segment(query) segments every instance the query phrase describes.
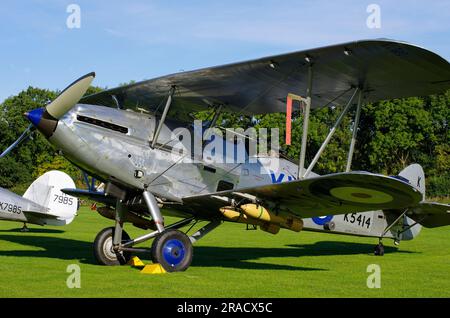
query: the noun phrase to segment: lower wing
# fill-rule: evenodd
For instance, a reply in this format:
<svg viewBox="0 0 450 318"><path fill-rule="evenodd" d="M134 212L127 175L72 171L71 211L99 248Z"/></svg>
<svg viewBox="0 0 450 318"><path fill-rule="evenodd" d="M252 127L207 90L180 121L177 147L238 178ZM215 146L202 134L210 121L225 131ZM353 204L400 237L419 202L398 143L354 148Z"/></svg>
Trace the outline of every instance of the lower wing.
<svg viewBox="0 0 450 318"><path fill-rule="evenodd" d="M193 210L215 212L219 213L219 209L227 205L225 201L234 202L245 201L245 197L253 197L260 204L264 206L272 206L279 210L287 212L303 218L309 218L317 216L393 209L398 210L416 206L422 199L422 194L413 186L407 182L396 178L365 172L350 172L325 175L307 179L234 190L224 191L205 195L184 197L183 203L190 206Z"/></svg>

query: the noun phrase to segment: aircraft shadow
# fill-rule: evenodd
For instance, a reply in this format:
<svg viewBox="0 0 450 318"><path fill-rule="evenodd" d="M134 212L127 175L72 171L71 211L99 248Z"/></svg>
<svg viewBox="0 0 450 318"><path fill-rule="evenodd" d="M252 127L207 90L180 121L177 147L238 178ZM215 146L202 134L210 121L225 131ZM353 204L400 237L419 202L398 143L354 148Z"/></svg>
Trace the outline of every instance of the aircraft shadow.
<svg viewBox="0 0 450 318"><path fill-rule="evenodd" d="M375 244L358 243L348 242L321 241L313 244L292 244L288 245L284 248L266 248L226 247L211 247L199 246L195 247L194 252L193 266L206 267L227 267L247 269L264 269L287 270L327 270L329 269L311 268L307 268L299 266L261 263L256 263L253 261L261 258L275 258L292 257L299 258L307 256L359 255L373 255L374 248ZM395 247L385 246L385 254L396 253L417 253L412 251L399 250Z"/></svg>
<svg viewBox="0 0 450 318"><path fill-rule="evenodd" d="M194 248L194 258L192 266L205 267L222 267L248 269L299 270L321 270L323 269L277 264L249 262L249 261L267 257L294 257L298 256L297 249L289 248L239 248L207 247L199 246ZM40 248L42 250L14 250L4 251L0 250L0 256L31 257L53 258L67 260L79 259L81 263L90 264L96 264L93 254L91 242L82 241L64 238L40 236L14 235L0 235L0 241L7 241L18 244L32 246ZM138 253L139 257L145 260L149 260L151 255Z"/></svg>
<svg viewBox="0 0 450 318"><path fill-rule="evenodd" d="M44 250L10 250L6 251L0 250L0 256L32 257L53 258L67 260L79 259L81 263L96 264L93 254L92 247L92 243L83 241L57 237L38 236L16 235L0 235L0 241L7 241L18 244L37 247Z"/></svg>
<svg viewBox="0 0 450 318"><path fill-rule="evenodd" d="M373 255L375 244L359 243L349 242L327 241L321 241L313 244L290 244L285 246L292 247L298 249L298 256L322 256L345 255L360 255L364 254ZM396 248L398 247L388 246L384 245L384 250L385 254L396 253L402 253L413 254L418 252L403 250Z"/></svg>
<svg viewBox="0 0 450 318"><path fill-rule="evenodd" d="M56 229L37 228L28 228L28 231L24 232L25 233L41 233L56 234L65 233L65 231ZM21 232L21 229L23 228L12 228L14 229L4 230L0 230L0 233L9 233L13 232L13 233L17 232Z"/></svg>
<svg viewBox="0 0 450 318"><path fill-rule="evenodd" d="M312 268L295 265L256 262L256 260L264 258L282 258L291 257L300 258L303 256L324 256L341 255L372 254L374 246L370 244L341 242L324 241L311 244L297 244L279 248L269 248L259 247L255 248L243 247L228 247L198 246L194 248L194 257L192 265L198 267L219 267L245 269L268 270L288 270L311 271L319 271L330 270L323 268ZM12 235L0 235L0 240L7 241L19 244L37 247L44 250L12 250L4 251L0 250L0 256L31 257L53 258L57 259L68 260L78 259L81 263L90 264L96 264L93 254L91 242L63 238L40 236ZM385 254L397 252L402 253L416 253L414 252L399 250L393 247L385 246ZM138 254L143 260L149 260L149 254Z"/></svg>
<svg viewBox="0 0 450 318"><path fill-rule="evenodd" d="M256 260L264 258L275 258L298 257L299 255L298 250L293 248L268 248L260 247L256 248L242 247L225 247L203 246L196 246L194 249L194 256L192 266L205 267L220 267L246 269L267 270L289 270L312 271L322 271L327 269L318 268L314 268L292 265L279 264L255 262Z"/></svg>

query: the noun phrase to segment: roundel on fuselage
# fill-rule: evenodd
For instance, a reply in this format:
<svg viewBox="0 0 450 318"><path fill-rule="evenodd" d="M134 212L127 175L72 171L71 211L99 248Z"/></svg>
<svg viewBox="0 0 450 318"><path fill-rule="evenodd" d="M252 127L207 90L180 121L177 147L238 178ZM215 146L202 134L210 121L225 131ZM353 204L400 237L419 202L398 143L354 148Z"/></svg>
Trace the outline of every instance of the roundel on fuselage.
<svg viewBox="0 0 450 318"><path fill-rule="evenodd" d="M329 222L333 219L333 215L328 215L330 216L326 216L314 217L312 218L313 222L318 225L323 225Z"/></svg>

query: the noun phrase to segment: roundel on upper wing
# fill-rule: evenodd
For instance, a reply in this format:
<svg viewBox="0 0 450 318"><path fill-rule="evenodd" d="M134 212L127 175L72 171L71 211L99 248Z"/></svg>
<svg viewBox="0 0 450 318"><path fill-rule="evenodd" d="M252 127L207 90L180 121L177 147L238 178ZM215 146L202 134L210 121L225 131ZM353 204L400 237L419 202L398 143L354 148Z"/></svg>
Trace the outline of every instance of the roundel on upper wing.
<svg viewBox="0 0 450 318"><path fill-rule="evenodd" d="M393 201L393 197L389 194L379 191L367 188L357 187L336 187L331 189L330 188L330 193L333 197L350 202L362 203L375 204L380 204L387 203Z"/></svg>
<svg viewBox="0 0 450 318"><path fill-rule="evenodd" d="M329 222L333 219L333 215L328 215L330 216L326 216L314 217L312 218L313 222L318 225L323 225Z"/></svg>

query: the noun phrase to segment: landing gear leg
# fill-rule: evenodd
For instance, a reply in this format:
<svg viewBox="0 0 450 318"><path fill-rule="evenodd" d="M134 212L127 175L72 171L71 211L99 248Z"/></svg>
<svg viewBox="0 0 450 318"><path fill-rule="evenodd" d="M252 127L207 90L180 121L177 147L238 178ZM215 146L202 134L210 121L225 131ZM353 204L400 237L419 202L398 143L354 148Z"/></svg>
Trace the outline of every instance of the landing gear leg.
<svg viewBox="0 0 450 318"><path fill-rule="evenodd" d="M375 246L374 253L375 256L383 256L384 254L384 245L382 244L382 240L381 237L379 240L379 244Z"/></svg>
<svg viewBox="0 0 450 318"><path fill-rule="evenodd" d="M126 251L121 251L122 243L129 241L130 239L129 235L123 230L123 219L125 211L125 206L118 198L116 206L116 222L115 227L105 228L96 236L94 243L94 255L98 263L102 265L125 265L131 258L131 253Z"/></svg>
<svg viewBox="0 0 450 318"><path fill-rule="evenodd" d="M192 243L187 235L175 229L170 229L166 230L164 227L163 218L156 200L153 194L147 191L143 191L143 196L158 231L159 232L153 241L151 254L154 263L159 263L167 272L184 271L191 265L193 253Z"/></svg>
<svg viewBox="0 0 450 318"><path fill-rule="evenodd" d="M29 232L30 231L26 224L27 223L24 223L22 229L21 227L20 232Z"/></svg>

